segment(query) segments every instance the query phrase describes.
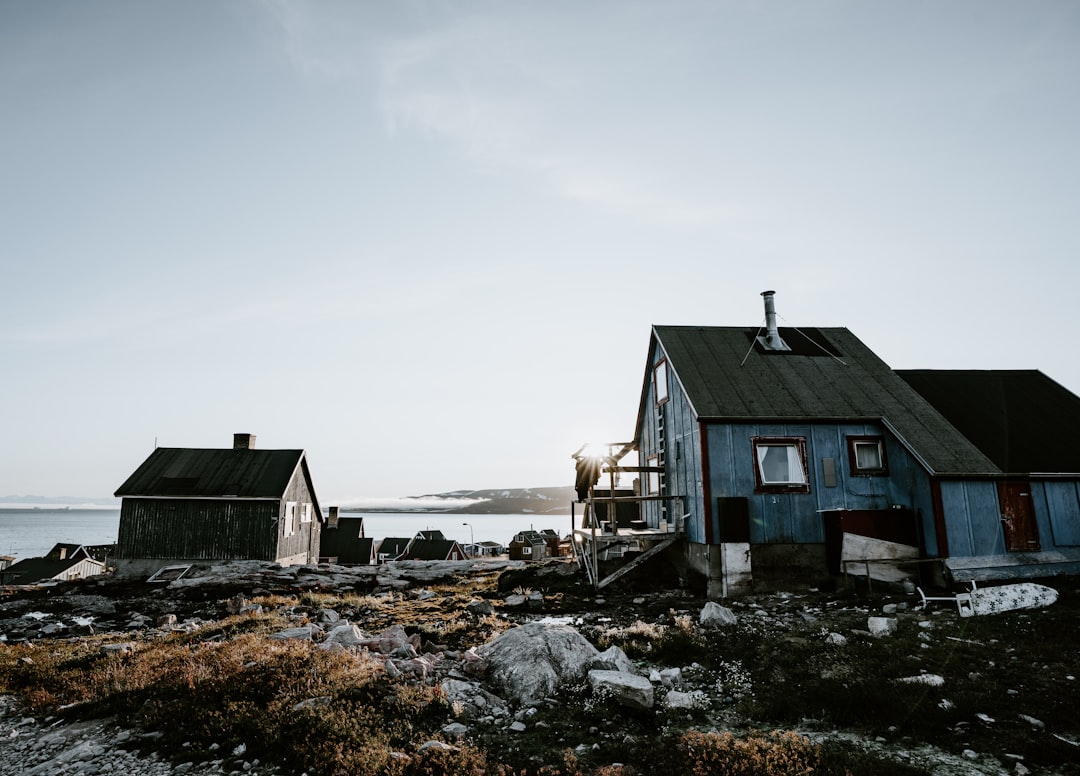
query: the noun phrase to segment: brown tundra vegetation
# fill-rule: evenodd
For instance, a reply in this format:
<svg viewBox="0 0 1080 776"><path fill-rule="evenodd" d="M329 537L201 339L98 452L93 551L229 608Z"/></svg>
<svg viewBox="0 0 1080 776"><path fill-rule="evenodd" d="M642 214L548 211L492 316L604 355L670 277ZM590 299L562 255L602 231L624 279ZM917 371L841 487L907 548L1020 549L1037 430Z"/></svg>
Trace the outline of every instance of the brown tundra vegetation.
<svg viewBox="0 0 1080 776"><path fill-rule="evenodd" d="M619 588L593 592L572 565L559 561L533 565L478 562L406 565L390 576L326 566L285 569L242 563L163 585L99 578L46 587L0 589L0 695L17 706L25 727L98 720L135 733L123 745L155 753L189 774L261 772L307 774L488 774L554 776L777 774L1080 774L1080 721L1076 702L1080 655L1080 586L1074 577L1039 581L1059 591L1057 603L1045 608L963 619L948 602L929 603L901 590L823 582L817 588L766 592L726 601L718 624L702 623L706 600L662 573L631 574ZM571 635L625 677L648 698L634 700L581 674L555 683L540 697L520 698L496 679L488 644L530 622ZM550 657L546 646L509 672L534 668Z"/></svg>

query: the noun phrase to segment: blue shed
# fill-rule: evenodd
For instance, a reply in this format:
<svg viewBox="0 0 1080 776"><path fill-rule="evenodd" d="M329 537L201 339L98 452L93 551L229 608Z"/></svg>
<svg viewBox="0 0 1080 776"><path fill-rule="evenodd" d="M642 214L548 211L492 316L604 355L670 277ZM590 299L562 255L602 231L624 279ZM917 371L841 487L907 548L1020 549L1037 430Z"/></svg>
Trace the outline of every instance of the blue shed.
<svg viewBox="0 0 1080 776"><path fill-rule="evenodd" d="M840 536L848 531L915 548L921 558L937 558L956 579L996 575L1029 576L1080 570L1080 453L1061 444L1080 433L1080 398L1038 373L895 372L846 328L777 327L771 290L765 296L764 327L653 326L634 437L643 478L640 484L641 517L651 530L673 525L684 535L686 561L709 579L710 597L735 594L774 574L838 572Z"/></svg>

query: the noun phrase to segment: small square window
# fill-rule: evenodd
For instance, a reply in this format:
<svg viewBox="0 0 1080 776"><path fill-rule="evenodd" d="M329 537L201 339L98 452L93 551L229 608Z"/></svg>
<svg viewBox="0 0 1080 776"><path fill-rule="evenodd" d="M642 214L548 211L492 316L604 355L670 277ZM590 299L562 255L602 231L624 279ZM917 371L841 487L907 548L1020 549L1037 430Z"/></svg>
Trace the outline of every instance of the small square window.
<svg viewBox="0 0 1080 776"><path fill-rule="evenodd" d="M887 466L883 438L874 436L848 437L850 467L852 476L871 476L887 474Z"/></svg>
<svg viewBox="0 0 1080 776"><path fill-rule="evenodd" d="M809 492L809 485L806 461L805 437L756 437L751 440L753 445L756 492L787 492L804 493Z"/></svg>

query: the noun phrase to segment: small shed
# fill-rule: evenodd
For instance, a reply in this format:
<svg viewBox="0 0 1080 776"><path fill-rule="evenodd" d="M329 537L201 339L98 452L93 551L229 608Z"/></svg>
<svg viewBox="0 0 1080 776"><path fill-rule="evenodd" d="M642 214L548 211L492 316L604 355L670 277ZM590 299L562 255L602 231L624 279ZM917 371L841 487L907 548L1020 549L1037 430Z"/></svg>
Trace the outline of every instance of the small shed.
<svg viewBox="0 0 1080 776"><path fill-rule="evenodd" d="M304 450L255 450L253 434L235 434L232 449L156 448L114 494L122 499L116 558L118 576L148 575L165 566L251 559L275 562L283 566L316 562L320 554L320 531L323 521Z"/></svg>
<svg viewBox="0 0 1080 776"><path fill-rule="evenodd" d="M539 532L546 543L546 553L548 557L556 557L562 554L561 548L562 540L558 532L553 529L547 528Z"/></svg>

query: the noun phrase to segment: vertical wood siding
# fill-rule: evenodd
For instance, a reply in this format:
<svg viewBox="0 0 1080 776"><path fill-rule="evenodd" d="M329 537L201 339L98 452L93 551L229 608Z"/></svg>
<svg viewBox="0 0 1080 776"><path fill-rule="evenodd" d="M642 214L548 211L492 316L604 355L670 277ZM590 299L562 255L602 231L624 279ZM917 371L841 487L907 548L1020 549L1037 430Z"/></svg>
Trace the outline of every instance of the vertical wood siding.
<svg viewBox="0 0 1080 776"><path fill-rule="evenodd" d="M937 551L933 535L933 511L929 476L886 429L874 423L715 423L706 427L712 497L746 497L749 503L751 543L819 543L825 541L823 511L838 510L884 510L896 504L920 514L929 554ZM809 486L809 493L756 493L752 438L758 436L805 437ZM847 439L851 436L882 436L885 446L888 474L875 476L853 476L850 471ZM833 459L836 485L826 486L824 459Z"/></svg>
<svg viewBox="0 0 1080 776"><path fill-rule="evenodd" d="M1036 499L1037 516L1045 507L1048 531L1044 528L1043 520L1039 519L1039 528L1043 541L1043 548L1080 546L1080 483L1073 481L1042 481L1033 483L1033 491L1042 495Z"/></svg>
<svg viewBox="0 0 1080 776"><path fill-rule="evenodd" d="M640 441L640 465L649 465L649 457L658 453L658 422L662 412L665 426L665 469L667 494L686 496L684 501L667 501L667 520L671 521L685 517L685 530L690 541L705 543L705 508L703 494L700 429L685 395L677 383L675 375L669 370L669 400L658 408L655 402L656 398L652 372L654 367L663 357L662 349L655 345L649 361L649 370L645 382L645 410ZM643 502L642 517L651 528L658 528L661 517L661 502ZM648 474L642 474L640 485L642 493L646 493Z"/></svg>
<svg viewBox="0 0 1080 776"><path fill-rule="evenodd" d="M117 548L118 558L129 558L216 560L251 559L276 560L274 534L279 503L273 501L150 499L125 498L122 502Z"/></svg>
<svg viewBox="0 0 1080 776"><path fill-rule="evenodd" d="M308 562L316 562L319 556L321 533L320 515L314 513L314 501L302 472L298 471L290 483L277 515L278 520L274 525L276 532L276 552L275 559L290 557L301 554L308 555ZM294 532L290 537L283 534L283 521L286 505L289 501L297 503L297 513ZM302 507L305 503L312 503L312 519L310 523L300 523Z"/></svg>
<svg viewBox="0 0 1080 776"><path fill-rule="evenodd" d="M954 557L967 557L1006 553L1001 523L996 481L946 480L941 482L941 497L950 555Z"/></svg>

